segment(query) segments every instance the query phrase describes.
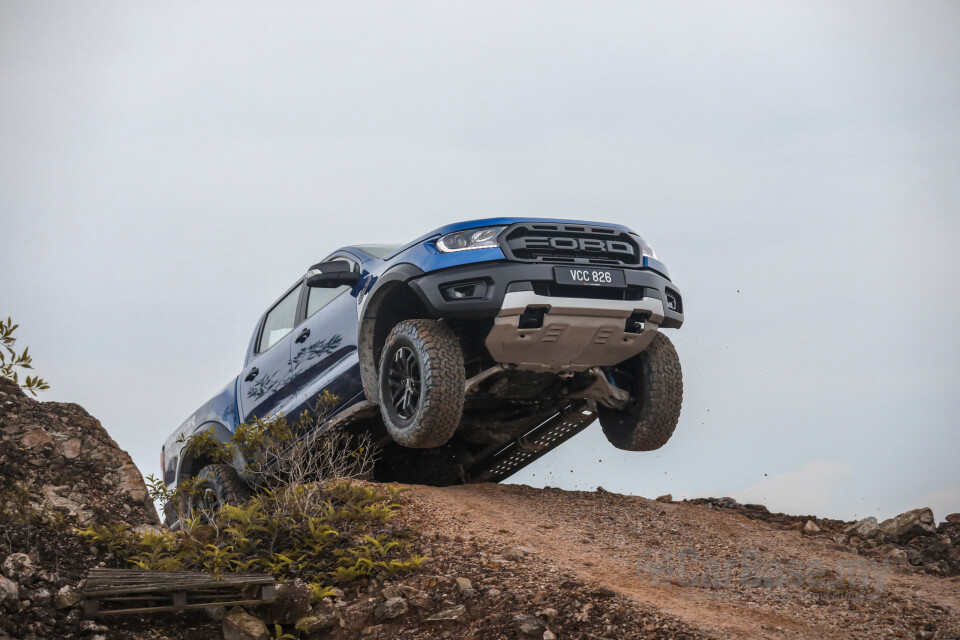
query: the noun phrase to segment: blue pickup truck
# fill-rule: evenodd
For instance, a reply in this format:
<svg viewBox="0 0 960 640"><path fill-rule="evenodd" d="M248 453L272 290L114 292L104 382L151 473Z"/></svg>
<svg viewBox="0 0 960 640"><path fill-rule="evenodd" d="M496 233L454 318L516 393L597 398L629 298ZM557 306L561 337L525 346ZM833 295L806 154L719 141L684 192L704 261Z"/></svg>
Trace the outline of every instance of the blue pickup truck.
<svg viewBox="0 0 960 640"><path fill-rule="evenodd" d="M170 488L200 474L212 461L188 454L181 437L208 429L225 442L237 426L255 416L298 415L325 389L338 398L332 414L317 430L336 427L370 434L381 447L378 478L435 484L501 480L572 437L598 418L606 437L616 448L633 451L658 449L670 438L679 418L682 396L681 368L674 346L660 330L683 325L683 299L651 247L636 233L620 225L551 219L495 218L450 224L403 245L354 245L336 251L302 275L260 316L248 346L242 372L192 415L166 440L161 453L164 481Z"/></svg>

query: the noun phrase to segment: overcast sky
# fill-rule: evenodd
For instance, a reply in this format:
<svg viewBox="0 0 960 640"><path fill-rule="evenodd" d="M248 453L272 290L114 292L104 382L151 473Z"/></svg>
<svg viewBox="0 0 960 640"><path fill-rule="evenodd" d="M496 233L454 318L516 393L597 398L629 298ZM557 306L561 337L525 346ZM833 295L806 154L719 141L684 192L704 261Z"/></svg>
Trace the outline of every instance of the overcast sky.
<svg viewBox="0 0 960 640"><path fill-rule="evenodd" d="M52 388L42 399L77 402L99 418L146 474L157 472L161 441L192 412L239 372L250 333L263 310L312 263L340 245L408 240L450 221L504 215L572 217L629 224L655 246L684 295L687 324L672 333L686 377L683 415L673 439L657 453L619 453L595 426L515 478L530 484L682 497L728 495L790 512L853 518L930 505L938 518L959 510L960 264L960 4L955 2L517 3L19 2L0 0L0 314L20 322L19 338Z"/></svg>

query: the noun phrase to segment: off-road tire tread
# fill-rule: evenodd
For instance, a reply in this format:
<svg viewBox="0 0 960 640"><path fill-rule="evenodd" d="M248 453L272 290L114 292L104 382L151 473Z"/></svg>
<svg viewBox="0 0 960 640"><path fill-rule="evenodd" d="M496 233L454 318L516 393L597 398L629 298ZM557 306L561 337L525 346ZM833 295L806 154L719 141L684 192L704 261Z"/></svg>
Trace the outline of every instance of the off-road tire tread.
<svg viewBox="0 0 960 640"><path fill-rule="evenodd" d="M384 347L379 375L381 410L386 428L393 439L402 446L414 448L429 448L443 445L452 437L460 422L464 403L465 371L462 350L458 339L450 327L436 320L424 319L413 319L400 322L391 330ZM396 424L395 419L388 410L391 397L386 379L391 348L398 343L405 343L416 351L420 360L421 380L421 395L419 409L407 425Z"/></svg>
<svg viewBox="0 0 960 640"><path fill-rule="evenodd" d="M212 464L204 467L197 473L197 478L202 479L206 474L215 488L222 491L227 504L238 506L243 504L250 499L251 493L248 487L239 476L234 468L226 464Z"/></svg>
<svg viewBox="0 0 960 640"><path fill-rule="evenodd" d="M635 356L643 376L644 387L638 402L634 402L625 410L615 410L602 406L598 407L599 420L604 433L610 443L619 449L630 451L652 451L660 448L670 439L677 425L681 411L683 391L681 365L676 349L667 336L658 332L646 350Z"/></svg>

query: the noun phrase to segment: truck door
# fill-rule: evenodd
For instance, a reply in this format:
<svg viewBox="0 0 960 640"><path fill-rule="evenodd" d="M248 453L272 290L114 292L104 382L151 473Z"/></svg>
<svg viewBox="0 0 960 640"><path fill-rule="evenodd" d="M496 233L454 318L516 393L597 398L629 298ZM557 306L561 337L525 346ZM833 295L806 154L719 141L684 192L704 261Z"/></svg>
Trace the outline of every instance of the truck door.
<svg viewBox="0 0 960 640"><path fill-rule="evenodd" d="M315 410L318 395L326 390L337 397L336 407L340 408L362 392L357 348L358 332L358 318L357 295L364 285L362 280L355 285L332 288L305 287L304 296L304 322L297 328L292 346L292 373L298 394L298 412L304 409ZM348 260L355 270L361 269L356 259L346 255L335 255L330 260Z"/></svg>
<svg viewBox="0 0 960 640"><path fill-rule="evenodd" d="M293 380L291 365L291 347L293 339L293 331L296 326L301 293L304 287L302 281L284 295L265 315L259 327L259 331L252 343L245 368L240 377L240 403L243 422L249 422L255 416L262 418L280 413L289 415L296 405L296 390Z"/></svg>

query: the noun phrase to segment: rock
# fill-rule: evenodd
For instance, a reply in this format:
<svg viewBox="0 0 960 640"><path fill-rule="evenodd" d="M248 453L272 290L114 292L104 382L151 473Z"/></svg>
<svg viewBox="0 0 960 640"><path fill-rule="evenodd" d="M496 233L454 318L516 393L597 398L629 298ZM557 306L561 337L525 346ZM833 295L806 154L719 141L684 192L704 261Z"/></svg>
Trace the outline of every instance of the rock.
<svg viewBox="0 0 960 640"><path fill-rule="evenodd" d="M521 634L531 636L541 635L546 629L545 623L539 617L527 614L520 614L513 617L513 622Z"/></svg>
<svg viewBox="0 0 960 640"><path fill-rule="evenodd" d="M149 534L155 535L159 535L163 533L163 530L160 528L151 524L144 523L136 526L132 528L133 532L141 536Z"/></svg>
<svg viewBox="0 0 960 640"><path fill-rule="evenodd" d="M949 570L949 566L945 561L941 560L936 562L922 565L922 570L926 573L934 575L944 576L948 574Z"/></svg>
<svg viewBox="0 0 960 640"><path fill-rule="evenodd" d="M365 601L358 602L344 609L341 614L340 623L341 628L354 632L358 632L369 625L370 619L373 615L375 607L375 599L369 599Z"/></svg>
<svg viewBox="0 0 960 640"><path fill-rule="evenodd" d="M467 611L465 605L458 605L458 606L446 609L443 610L427 618L428 621L455 620L465 615Z"/></svg>
<svg viewBox="0 0 960 640"><path fill-rule="evenodd" d="M741 505L737 501L730 497L721 497L714 501L715 506L723 508L734 509L738 509Z"/></svg>
<svg viewBox="0 0 960 640"><path fill-rule="evenodd" d="M325 598L316 604L309 615L299 619L296 623L296 630L310 634L315 634L328 629L334 628L340 624L341 616L339 611L331 599Z"/></svg>
<svg viewBox="0 0 960 640"><path fill-rule="evenodd" d="M223 640L268 640L270 635L264 622L258 618L248 613L239 607L235 607L223 618Z"/></svg>
<svg viewBox="0 0 960 640"><path fill-rule="evenodd" d="M393 597L377 605L374 611L375 617L379 620L384 620L396 618L404 614L408 611L408 606L406 601L401 597Z"/></svg>
<svg viewBox="0 0 960 640"><path fill-rule="evenodd" d="M361 632L361 638L368 640L374 640L380 637L380 635L383 629L382 625L374 625L364 628Z"/></svg>
<svg viewBox="0 0 960 640"><path fill-rule="evenodd" d="M81 592L72 585L66 585L60 589L54 597L54 604L57 609L63 609L71 607L75 605L81 600Z"/></svg>
<svg viewBox="0 0 960 640"><path fill-rule="evenodd" d="M0 576L0 605L4 605L9 609L14 610L18 608L19 596L20 596L19 585L15 582L3 576Z"/></svg>
<svg viewBox="0 0 960 640"><path fill-rule="evenodd" d="M98 421L76 404L53 402L40 402L3 385L0 389L0 456L4 478L10 478L28 491L30 501L41 510L58 512L68 515L68 525L84 525L101 522L126 522L133 526L146 522L159 524L159 519L139 471L128 454L120 448Z"/></svg>
<svg viewBox="0 0 960 640"><path fill-rule="evenodd" d="M945 516L945 521L952 524L960 524L960 513L953 513Z"/></svg>
<svg viewBox="0 0 960 640"><path fill-rule="evenodd" d="M66 459L71 460L75 458L80 454L81 448L81 440L78 438L70 438L61 445L61 453Z"/></svg>
<svg viewBox="0 0 960 640"><path fill-rule="evenodd" d="M413 587L407 585L403 585L399 588L410 604L421 609L429 607L431 604L431 597L426 593Z"/></svg>
<svg viewBox="0 0 960 640"><path fill-rule="evenodd" d="M209 607L204 609L204 612L208 618L214 622L222 622L222 621L226 615L226 608L222 606L217 606L215 607Z"/></svg>
<svg viewBox="0 0 960 640"><path fill-rule="evenodd" d="M668 503L673 501L673 499L672 494L663 494L665 495L658 496L656 499L657 502L666 502Z"/></svg>
<svg viewBox="0 0 960 640"><path fill-rule="evenodd" d="M276 586L274 603L265 608L264 619L265 623L293 624L298 620L308 615L311 610L312 588L299 578L283 582Z"/></svg>
<svg viewBox="0 0 960 640"><path fill-rule="evenodd" d="M496 588L492 588L487 590L486 594L490 597L496 597L501 595L502 591Z"/></svg>
<svg viewBox="0 0 960 640"><path fill-rule="evenodd" d="M556 640L556 635L551 631L548 630L544 632L543 636L543 640Z"/></svg>
<svg viewBox="0 0 960 640"><path fill-rule="evenodd" d="M521 548L517 547L511 547L506 550L502 555L503 559L514 561L522 559L524 557L525 553Z"/></svg>
<svg viewBox="0 0 960 640"><path fill-rule="evenodd" d="M34 572L33 562L27 554L23 553L13 553L6 558L0 567L3 573L6 577L21 583L26 582L33 576Z"/></svg>
<svg viewBox="0 0 960 640"><path fill-rule="evenodd" d="M44 606L49 604L53 597L51 592L45 588L40 588L30 594L30 598L33 603L39 606Z"/></svg>
<svg viewBox="0 0 960 640"><path fill-rule="evenodd" d="M924 563L933 562L948 556L953 545L951 539L945 535L941 535L921 550L921 556Z"/></svg>
<svg viewBox="0 0 960 640"><path fill-rule="evenodd" d="M541 611L537 613L537 615L544 618L549 622L554 620L557 616L559 612L554 608L546 608Z"/></svg>
<svg viewBox="0 0 960 640"><path fill-rule="evenodd" d="M851 537L855 536L864 540L868 540L877 537L881 532L877 519L871 516L858 521L844 530L844 534Z"/></svg>
<svg viewBox="0 0 960 640"><path fill-rule="evenodd" d="M393 586L389 586L385 584L381 590L381 596L386 600L395 597L399 597L403 595L399 587Z"/></svg>
<svg viewBox="0 0 960 640"><path fill-rule="evenodd" d="M459 590L463 595L468 596L472 596L474 593L473 585L470 579L463 577L456 578L456 583Z"/></svg>
<svg viewBox="0 0 960 640"><path fill-rule="evenodd" d="M762 513L770 513L767 507L763 505L759 504L752 504L748 503L742 505L744 509L751 511Z"/></svg>
<svg viewBox="0 0 960 640"><path fill-rule="evenodd" d="M909 564L907 553L902 549L895 548L888 554L891 564L905 565Z"/></svg>
<svg viewBox="0 0 960 640"><path fill-rule="evenodd" d="M105 633L109 631L109 628L103 625L99 625L94 620L86 619L81 621L79 626L81 631L87 633Z"/></svg>
<svg viewBox="0 0 960 640"><path fill-rule="evenodd" d="M821 530L812 520L808 520L805 524L803 528L803 532L808 535L812 535L817 533L821 531Z"/></svg>
<svg viewBox="0 0 960 640"><path fill-rule="evenodd" d="M933 512L928 508L920 508L903 513L893 518L886 520L879 525L880 530L900 542L906 542L915 537L936 534L936 527Z"/></svg>

